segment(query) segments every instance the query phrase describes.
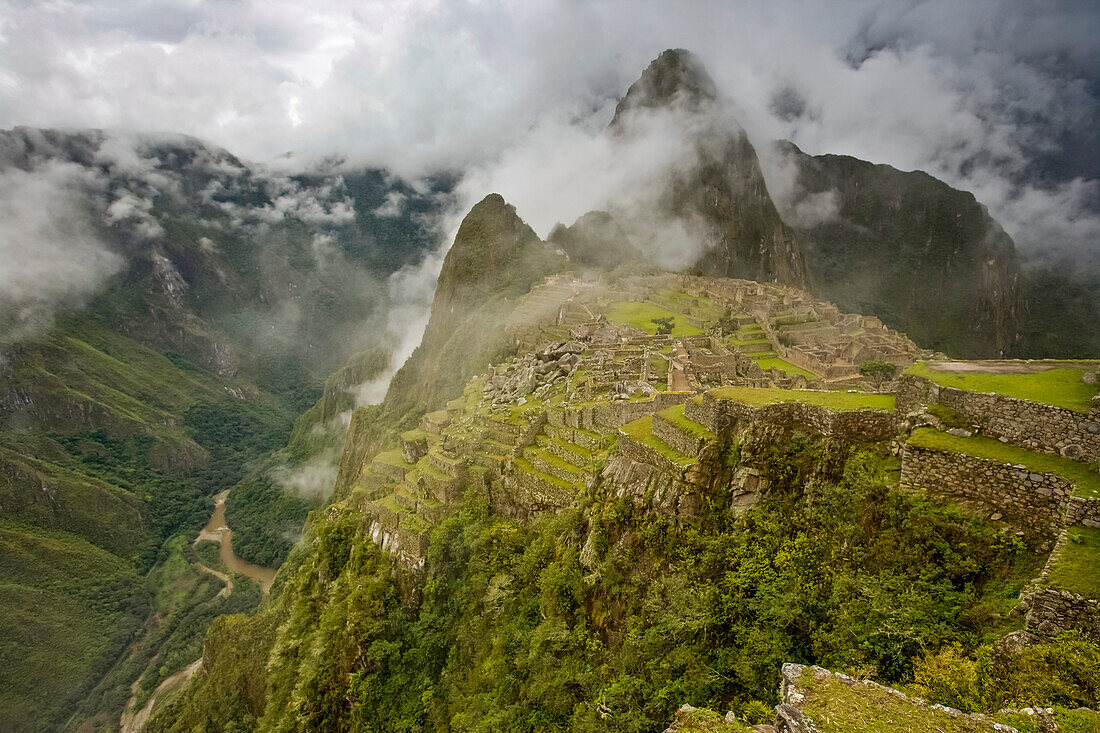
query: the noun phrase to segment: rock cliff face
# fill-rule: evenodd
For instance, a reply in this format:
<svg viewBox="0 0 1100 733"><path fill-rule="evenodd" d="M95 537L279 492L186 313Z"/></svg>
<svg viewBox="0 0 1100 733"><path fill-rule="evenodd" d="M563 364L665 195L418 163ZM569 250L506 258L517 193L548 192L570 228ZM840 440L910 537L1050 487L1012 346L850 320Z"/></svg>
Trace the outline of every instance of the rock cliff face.
<svg viewBox="0 0 1100 733"><path fill-rule="evenodd" d="M621 265L644 262L646 258L630 241L618 222L608 212L594 211L581 216L570 228L558 223L551 232L547 241L553 247L562 250L575 266L609 270Z"/></svg>
<svg viewBox="0 0 1100 733"><path fill-rule="evenodd" d="M697 264L705 274L806 286L807 272L795 233L783 222L767 190L757 155L744 130L732 120L721 116L715 84L697 58L688 51L667 50L654 60L618 105L610 127L614 134L630 135L634 118L654 109L674 109L691 121L691 136L698 158L697 166L667 182L660 204L663 214L682 220L687 228L704 242L704 253Z"/></svg>
<svg viewBox="0 0 1100 733"><path fill-rule="evenodd" d="M503 347L501 326L511 309L509 302L526 293L532 285L564 265L565 258L555 254L498 194L490 194L471 209L461 224L441 269L429 321L421 344L395 376L387 395L387 407L398 412L435 405L445 396L453 396L470 375L487 364Z"/></svg>
<svg viewBox="0 0 1100 733"><path fill-rule="evenodd" d="M1022 275L1013 241L972 194L954 189L924 172L906 172L845 156L809 156L789 142L778 143L779 159L792 168L798 183L777 202L767 188L757 153L744 131L724 110L715 85L698 59L685 50L667 50L654 60L621 100L610 125L612 134L630 136L639 128L638 121L657 111L677 113L698 157L695 165L664 182L657 213L679 222L704 245L696 265L704 274L778 282L804 287L848 310L876 315L892 327L909 333L919 342L961 357L991 357L1008 355L1083 356L1095 349L1095 339L1081 335L1084 320L1098 309L1092 298L1071 288L1057 276L1055 288L1037 288Z"/></svg>
<svg viewBox="0 0 1100 733"><path fill-rule="evenodd" d="M1013 241L972 194L954 189L921 171L907 172L846 156L806 154L789 142L777 143L781 157L796 170L797 184L794 196L784 205L784 216L796 226L814 282L814 292L844 308L877 314L888 324L911 335L918 342L962 357L999 356L1012 353L1017 344L1021 311L1020 272Z"/></svg>

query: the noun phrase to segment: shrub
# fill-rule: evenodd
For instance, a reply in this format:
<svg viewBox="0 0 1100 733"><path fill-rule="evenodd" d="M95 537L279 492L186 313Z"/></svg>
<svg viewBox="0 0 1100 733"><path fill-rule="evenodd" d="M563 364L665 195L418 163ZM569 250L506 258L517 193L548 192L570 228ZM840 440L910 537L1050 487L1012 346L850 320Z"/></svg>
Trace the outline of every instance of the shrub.
<svg viewBox="0 0 1100 733"><path fill-rule="evenodd" d="M981 705L982 699L978 665L974 660L963 654L957 646L946 647L935 654L929 653L914 662L914 690L921 696L932 701L968 711L977 710Z"/></svg>

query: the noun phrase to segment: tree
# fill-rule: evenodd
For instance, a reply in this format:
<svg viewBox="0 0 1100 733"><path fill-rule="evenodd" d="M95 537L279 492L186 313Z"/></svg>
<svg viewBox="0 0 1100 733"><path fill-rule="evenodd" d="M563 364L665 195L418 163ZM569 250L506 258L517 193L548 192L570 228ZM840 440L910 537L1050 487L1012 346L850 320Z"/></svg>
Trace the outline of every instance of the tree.
<svg viewBox="0 0 1100 733"><path fill-rule="evenodd" d="M662 318L655 318L651 319L652 323L657 324L656 335L665 335L670 334L675 326L675 319L672 317L666 317Z"/></svg>
<svg viewBox="0 0 1100 733"><path fill-rule="evenodd" d="M870 360L861 363L858 368L860 374L871 378L875 382L876 389L881 388L883 384L891 379L896 375L898 367L891 363L879 360Z"/></svg>

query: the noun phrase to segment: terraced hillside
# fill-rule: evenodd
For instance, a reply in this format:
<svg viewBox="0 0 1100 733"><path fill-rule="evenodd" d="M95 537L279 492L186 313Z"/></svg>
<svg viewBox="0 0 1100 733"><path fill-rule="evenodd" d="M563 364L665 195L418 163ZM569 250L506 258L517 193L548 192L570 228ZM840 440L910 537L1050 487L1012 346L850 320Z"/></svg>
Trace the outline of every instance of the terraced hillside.
<svg viewBox="0 0 1100 733"><path fill-rule="evenodd" d="M288 724L527 729L546 723L585 730L612 718L635 730L662 730L684 702L734 713L680 712L674 729L748 730L783 720L775 691L782 664L791 660L865 672L908 691L1016 726L1026 705L1097 705L1086 681L1100 663L1093 587L1076 581L1095 556L1095 538L1080 523L1100 518L1100 504L1087 493L1097 469L1090 462L984 436L1009 424L982 400L1004 400L1013 411L1052 410L1087 432L1096 402L1084 413L1007 396L1027 387L1009 379L994 396L972 391L974 405L921 375L922 365L883 384L857 373L860 358L895 358L900 371L922 353L902 335L781 286L670 275L582 280L555 274L514 304L498 337L514 349L465 381L464 387L409 428L385 428L385 407L355 410L333 504L312 520L307 541L279 573L275 595L250 619L226 621L212 632L197 681L152 719L151 730L187 730L212 723L211 711L270 730ZM809 685L815 696L801 714L837 726L864 699ZM916 728L977 723L918 705L882 711L866 731L902 720ZM811 377L758 363L811 344L825 366ZM922 460L948 466L943 479L914 484ZM978 443L1000 445L1000 452L983 458ZM246 697L224 694L231 689L266 690ZM972 681L951 693L957 675ZM1086 386L1090 365L1077 371Z"/></svg>

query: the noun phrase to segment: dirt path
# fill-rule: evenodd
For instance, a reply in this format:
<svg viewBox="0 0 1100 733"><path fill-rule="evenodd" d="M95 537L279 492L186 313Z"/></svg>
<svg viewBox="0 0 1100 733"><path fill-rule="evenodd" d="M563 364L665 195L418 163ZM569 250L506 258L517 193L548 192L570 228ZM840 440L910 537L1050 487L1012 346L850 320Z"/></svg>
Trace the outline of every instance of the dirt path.
<svg viewBox="0 0 1100 733"><path fill-rule="evenodd" d="M674 350L674 359L670 360L668 376L668 386L671 391L691 391L690 383L683 368L688 358L688 354L680 342L676 340Z"/></svg>
<svg viewBox="0 0 1100 733"><path fill-rule="evenodd" d="M233 583L231 577L223 573L213 569L201 563L194 563L198 568L216 577L223 582L224 586L219 592L216 597L225 597L231 594L233 589Z"/></svg>
<svg viewBox="0 0 1100 733"><path fill-rule="evenodd" d="M164 680L151 695L147 703L141 710L134 713L129 712L136 700L136 682L134 686L135 695L130 701L120 721L121 733L138 733L148 720L159 697L165 692L177 689L187 683L200 667L202 662L201 658L184 669Z"/></svg>
<svg viewBox="0 0 1100 733"><path fill-rule="evenodd" d="M230 571L250 578L259 584L264 595L269 591L276 571L246 562L233 553L231 541L232 534L225 522L225 503L229 489L215 496L215 510L195 541L212 540L220 544L219 559ZM140 678L131 685L131 697L120 719L121 733L137 733L148 720L158 698L183 686L191 678L201 665L201 657L186 668L164 680L156 689L145 706L139 711L134 711ZM195 562L198 568L222 581L224 585L217 595L224 598L232 593L234 585L230 575L207 566L200 562Z"/></svg>

